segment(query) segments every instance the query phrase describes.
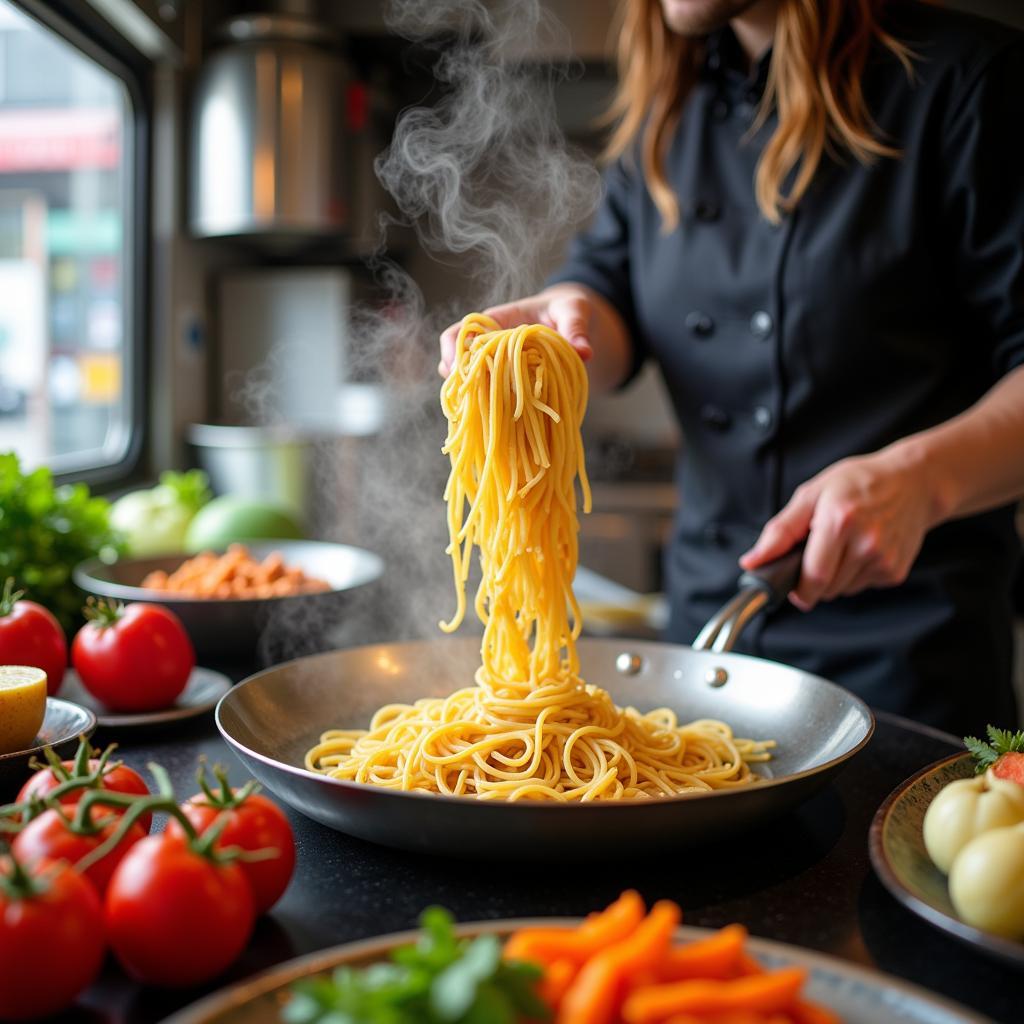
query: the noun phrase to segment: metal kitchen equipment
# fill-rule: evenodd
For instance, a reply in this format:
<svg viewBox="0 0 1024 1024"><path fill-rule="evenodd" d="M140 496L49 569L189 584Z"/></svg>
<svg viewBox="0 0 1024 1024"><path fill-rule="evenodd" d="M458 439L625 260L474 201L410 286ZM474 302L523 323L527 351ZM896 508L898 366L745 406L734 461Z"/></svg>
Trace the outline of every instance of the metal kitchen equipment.
<svg viewBox="0 0 1024 1024"><path fill-rule="evenodd" d="M302 522L308 522L314 502L313 483L313 454L316 438L309 433L287 426L258 426L227 424L191 424L187 430L187 441L195 450L197 466L206 472L214 493L272 502L290 511Z"/></svg>
<svg viewBox="0 0 1024 1024"><path fill-rule="evenodd" d="M300 659L256 674L234 688L219 704L215 715L220 731L256 778L292 807L332 828L379 843L434 854L540 857L569 855L588 860L670 846L692 845L732 834L786 812L823 785L868 742L874 727L873 715L862 701L844 689L810 673L759 658L669 644L586 638L578 642L582 678L607 690L617 703L646 710L669 705L684 719L712 717L728 721L738 735L778 740L772 761L756 768L766 780L752 787L661 799L565 805L526 802L504 803L405 792L329 778L304 769L303 755L326 728L364 727L380 705L448 694L470 681L479 662L479 640L456 638L363 647Z"/></svg>
<svg viewBox="0 0 1024 1024"><path fill-rule="evenodd" d="M203 62L196 85L192 120L190 192L190 226L197 236L272 235L282 237L340 232L348 227L351 212L348 185L345 103L349 74L330 26L285 13L232 18L220 35L224 44Z"/></svg>
<svg viewBox="0 0 1024 1024"><path fill-rule="evenodd" d="M738 593L719 610L700 631L692 645L695 650L731 651L745 626L761 611L770 609L781 603L799 579L803 553L805 545L802 541L788 553L756 570L742 573L738 583Z"/></svg>

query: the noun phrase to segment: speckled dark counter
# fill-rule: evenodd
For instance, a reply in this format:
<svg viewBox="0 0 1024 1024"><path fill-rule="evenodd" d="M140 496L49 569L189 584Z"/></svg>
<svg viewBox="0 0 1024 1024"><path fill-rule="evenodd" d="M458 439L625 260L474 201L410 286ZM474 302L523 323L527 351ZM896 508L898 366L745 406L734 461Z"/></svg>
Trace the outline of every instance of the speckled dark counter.
<svg viewBox="0 0 1024 1024"><path fill-rule="evenodd" d="M146 990L127 982L113 966L81 1000L81 1009L65 1014L61 1021L149 1024L210 990L297 955L342 942L409 928L428 903L447 905L460 920L584 914L611 901L624 888L635 887L649 900L667 896L683 905L686 923L714 927L738 920L758 935L815 949L876 967L949 996L1006 1024L1021 1020L1024 976L985 959L915 918L888 895L874 876L867 855L867 833L872 816L886 794L917 769L955 749L952 738L882 715L872 741L835 783L789 816L733 842L666 857L580 868L564 862L541 866L466 862L409 855L339 835L292 812L298 847L298 865L292 884L270 917L263 919L243 960L215 984L183 994ZM243 780L245 772L220 739L211 719L156 734L97 735L97 741L120 740L122 757L137 768L154 759L167 768L183 797L192 793L196 757L201 753L231 766L232 778Z"/></svg>

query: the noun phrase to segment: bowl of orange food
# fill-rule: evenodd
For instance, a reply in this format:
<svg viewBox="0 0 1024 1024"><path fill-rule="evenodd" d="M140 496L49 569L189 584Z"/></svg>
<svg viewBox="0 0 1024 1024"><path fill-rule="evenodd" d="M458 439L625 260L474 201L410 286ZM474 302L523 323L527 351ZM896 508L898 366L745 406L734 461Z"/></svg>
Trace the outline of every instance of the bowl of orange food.
<svg viewBox="0 0 1024 1024"><path fill-rule="evenodd" d="M680 924L679 905L663 899L647 910L639 894L629 890L608 907L581 920L549 919L491 921L456 925L441 907L424 910L418 931L363 940L297 958L206 997L169 1017L166 1024L302 1024L329 1020L414 1022L447 1019L560 1024L626 1021L632 1024L911 1024L983 1024L988 1018L891 975L815 952L753 936L738 922L715 931Z"/></svg>
<svg viewBox="0 0 1024 1024"><path fill-rule="evenodd" d="M89 594L112 601L161 603L174 611L186 626L201 664L228 660L269 662L285 655L308 653L325 647L324 634L344 615L347 602L379 578L384 566L378 555L357 547L323 542L270 540L231 545L225 550L118 560L108 565L97 558L80 564L73 573L76 584Z"/></svg>

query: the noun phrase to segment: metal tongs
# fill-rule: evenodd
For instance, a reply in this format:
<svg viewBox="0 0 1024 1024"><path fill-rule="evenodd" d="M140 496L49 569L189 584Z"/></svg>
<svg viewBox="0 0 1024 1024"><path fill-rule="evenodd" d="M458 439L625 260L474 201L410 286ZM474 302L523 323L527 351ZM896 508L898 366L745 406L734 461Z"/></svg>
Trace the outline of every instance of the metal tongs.
<svg viewBox="0 0 1024 1024"><path fill-rule="evenodd" d="M755 570L744 572L738 580L739 591L703 627L691 645L696 650L724 653L732 650L749 621L764 609L772 609L780 605L799 581L804 544L802 543L781 557Z"/></svg>

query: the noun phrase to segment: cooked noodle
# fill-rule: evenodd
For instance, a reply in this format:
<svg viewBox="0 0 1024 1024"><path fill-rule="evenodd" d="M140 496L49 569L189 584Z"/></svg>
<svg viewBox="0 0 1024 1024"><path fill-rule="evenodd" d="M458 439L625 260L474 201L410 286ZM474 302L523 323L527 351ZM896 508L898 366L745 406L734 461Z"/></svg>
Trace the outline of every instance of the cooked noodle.
<svg viewBox="0 0 1024 1024"><path fill-rule="evenodd" d="M580 430L588 396L585 364L561 336L541 324L502 330L488 316L466 316L458 336L453 369L440 394L450 429L443 449L452 462L445 493L457 606L444 631L456 630L467 611L465 591L473 547L478 547L482 576L473 607L485 627L476 684L447 696L385 706L374 715L368 730L329 730L306 755L306 767L336 777L391 788L504 800L588 801L661 796L747 785L757 780L748 763L767 760L772 742L736 739L727 724L707 719L680 725L673 711L663 708L645 714L616 707L607 692L580 680L576 643L581 627L580 610L572 591L578 553L577 477L585 511L591 507Z"/></svg>

